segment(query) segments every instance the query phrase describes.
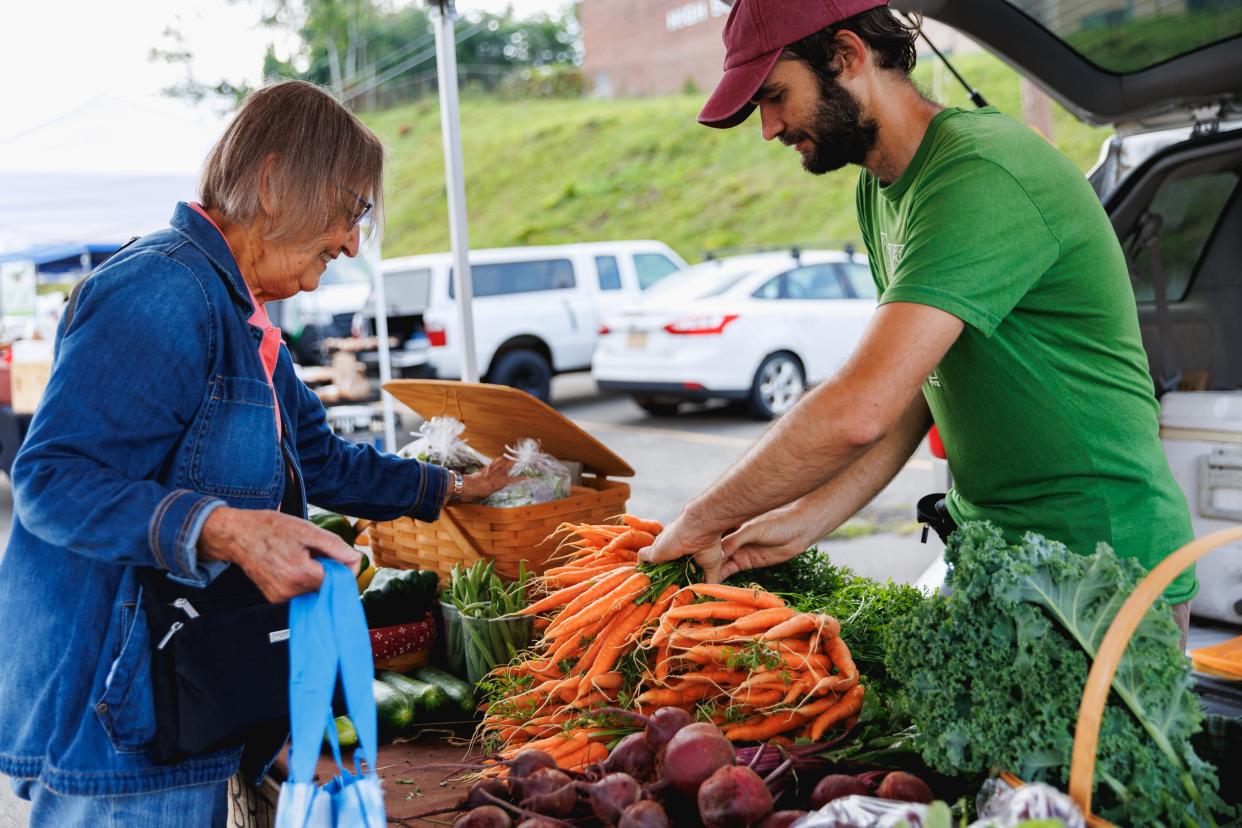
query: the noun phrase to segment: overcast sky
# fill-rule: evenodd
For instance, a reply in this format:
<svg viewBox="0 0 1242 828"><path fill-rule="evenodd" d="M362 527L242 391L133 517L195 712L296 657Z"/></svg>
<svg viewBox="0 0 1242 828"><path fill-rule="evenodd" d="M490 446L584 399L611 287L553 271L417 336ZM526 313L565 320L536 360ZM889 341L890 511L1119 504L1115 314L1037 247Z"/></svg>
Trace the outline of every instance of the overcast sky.
<svg viewBox="0 0 1242 828"><path fill-rule="evenodd" d="M223 78L235 82L260 80L262 59L268 43L276 40L281 54L280 33L259 25L260 2L213 0L0 0L0 75L6 92L0 102L0 141L55 118L103 95L164 107L170 106L158 91L180 79L183 70L147 60L152 47L171 45L162 35L167 26L181 30L194 57L193 70L197 80L210 83ZM519 16L561 10L566 0L458 0L459 12L482 10L500 12L510 5Z"/></svg>

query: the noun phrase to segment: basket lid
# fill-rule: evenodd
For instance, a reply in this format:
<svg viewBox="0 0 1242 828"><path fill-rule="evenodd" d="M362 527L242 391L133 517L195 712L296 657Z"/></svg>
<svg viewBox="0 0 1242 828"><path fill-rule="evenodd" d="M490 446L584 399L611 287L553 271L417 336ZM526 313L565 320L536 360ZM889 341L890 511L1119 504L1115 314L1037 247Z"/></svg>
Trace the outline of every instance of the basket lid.
<svg viewBox="0 0 1242 828"><path fill-rule="evenodd" d="M632 467L600 442L554 409L526 392L502 385L439 380L393 380L383 385L387 392L425 418L443 415L454 417L466 425L463 437L472 447L492 457L501 455L506 447L525 437L538 439L544 451L561 460L581 462L586 470L606 476L630 477L635 474Z"/></svg>

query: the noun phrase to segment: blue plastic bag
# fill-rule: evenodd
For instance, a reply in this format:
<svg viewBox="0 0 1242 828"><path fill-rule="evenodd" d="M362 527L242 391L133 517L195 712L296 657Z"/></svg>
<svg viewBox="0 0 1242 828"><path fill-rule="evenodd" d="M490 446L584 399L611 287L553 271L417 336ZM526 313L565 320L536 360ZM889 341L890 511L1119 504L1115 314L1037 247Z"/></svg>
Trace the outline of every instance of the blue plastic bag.
<svg viewBox="0 0 1242 828"><path fill-rule="evenodd" d="M376 708L372 691L373 665L369 637L353 574L343 565L333 560L320 560L326 573L320 591L295 597L290 606L290 695L291 741L288 778L282 786L276 814L276 828L333 828L354 825L360 828L387 828L380 780L375 773L378 732ZM341 678L349 715L359 733L353 772L343 767L331 707L338 672ZM314 784L314 771L325 731L331 745L339 774L322 788ZM359 763L360 757L365 759L365 773Z"/></svg>

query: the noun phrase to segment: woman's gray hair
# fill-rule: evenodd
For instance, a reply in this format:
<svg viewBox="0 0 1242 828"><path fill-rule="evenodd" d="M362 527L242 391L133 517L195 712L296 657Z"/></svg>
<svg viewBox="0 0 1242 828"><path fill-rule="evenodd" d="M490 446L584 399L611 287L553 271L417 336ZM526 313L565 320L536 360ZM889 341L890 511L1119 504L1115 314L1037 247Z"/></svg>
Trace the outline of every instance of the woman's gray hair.
<svg viewBox="0 0 1242 828"><path fill-rule="evenodd" d="M373 132L323 88L302 80L285 80L251 92L208 155L201 174L199 192L203 207L219 209L229 221L246 226L262 219L265 238L306 244L356 215L362 206L359 200L373 202L370 234L377 235L382 225L383 145ZM266 215L259 196L264 187L269 210Z"/></svg>

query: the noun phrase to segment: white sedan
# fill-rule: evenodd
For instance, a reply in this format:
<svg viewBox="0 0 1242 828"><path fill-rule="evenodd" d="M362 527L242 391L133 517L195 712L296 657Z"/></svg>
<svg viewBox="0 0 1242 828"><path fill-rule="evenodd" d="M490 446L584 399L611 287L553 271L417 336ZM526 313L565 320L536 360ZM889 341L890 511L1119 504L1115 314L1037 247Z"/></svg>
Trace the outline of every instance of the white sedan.
<svg viewBox="0 0 1242 828"><path fill-rule="evenodd" d="M640 407L653 415L672 415L681 402L720 398L744 402L753 416L768 420L791 409L807 386L828 377L842 364L857 343L876 306L876 291L866 259L846 252L812 250L746 255L700 263L666 279L646 293L642 300L605 319L591 369L599 388L629 393Z"/></svg>

